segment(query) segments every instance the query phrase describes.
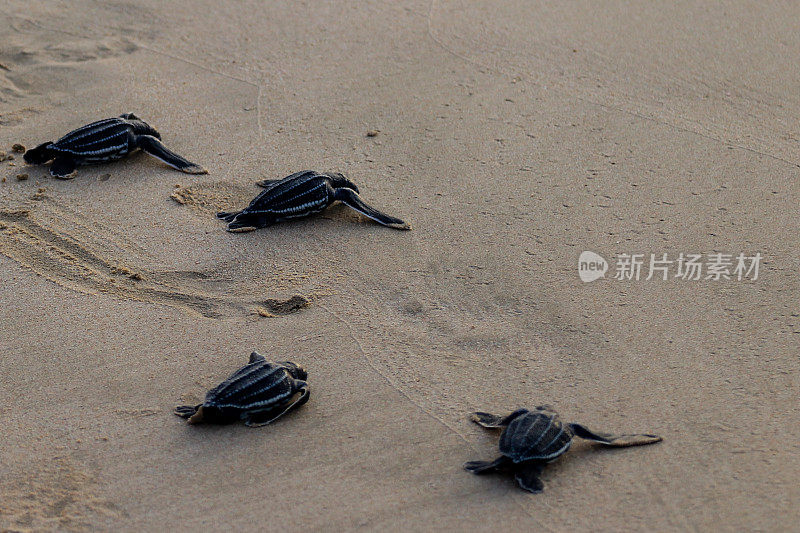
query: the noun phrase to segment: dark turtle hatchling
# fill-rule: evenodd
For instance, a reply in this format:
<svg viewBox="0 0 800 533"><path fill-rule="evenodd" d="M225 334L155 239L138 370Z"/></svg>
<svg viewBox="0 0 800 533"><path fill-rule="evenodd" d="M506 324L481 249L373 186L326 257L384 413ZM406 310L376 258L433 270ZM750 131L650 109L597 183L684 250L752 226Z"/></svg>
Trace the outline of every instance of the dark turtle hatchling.
<svg viewBox="0 0 800 533"><path fill-rule="evenodd" d="M204 423L229 423L244 419L247 426L252 427L267 425L308 401L311 390L306 382L307 374L303 368L291 362L269 362L260 354L253 352L250 357L249 363L235 372L223 382L208 392L203 403L196 406L180 406L175 409L175 414L183 418L187 418L190 424Z"/></svg>
<svg viewBox="0 0 800 533"><path fill-rule="evenodd" d="M23 159L30 164L43 164L52 160L50 174L58 178L70 178L78 165L84 165L116 161L139 149L144 151L176 169L189 174L203 174L208 173L204 168L183 158L167 149L161 142L159 132L130 112L119 117L97 121L72 131L54 142L46 142L25 152Z"/></svg>
<svg viewBox="0 0 800 533"><path fill-rule="evenodd" d="M582 425L574 423L564 424L552 407L545 405L532 410L519 409L504 417L481 412L473 413L471 420L486 428L504 428L499 440L499 449L502 455L494 461L473 461L465 463L464 468L476 474L480 474L501 470L511 470L521 488L536 493L541 492L544 486L539 476L544 465L555 460L569 449L575 436L601 443L606 446L617 447L625 447L651 444L663 440L659 436L648 434L626 434L616 435L591 431Z"/></svg>
<svg viewBox="0 0 800 533"><path fill-rule="evenodd" d="M266 188L245 209L235 212L217 212L217 217L228 222L227 230L231 232L245 232L268 226L274 223L296 218L305 217L323 210L338 200L369 218L383 225L396 229L409 230L412 226L399 219L382 213L364 203L359 195L357 186L339 173L323 173L307 170L292 174L280 180L263 180L257 184Z"/></svg>

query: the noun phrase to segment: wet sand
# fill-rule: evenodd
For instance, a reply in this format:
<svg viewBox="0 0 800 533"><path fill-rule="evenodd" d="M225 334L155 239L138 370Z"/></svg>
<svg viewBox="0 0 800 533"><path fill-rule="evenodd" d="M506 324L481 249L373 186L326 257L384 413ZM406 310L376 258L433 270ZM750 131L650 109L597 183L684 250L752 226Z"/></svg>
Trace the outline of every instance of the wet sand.
<svg viewBox="0 0 800 533"><path fill-rule="evenodd" d="M733 3L712 7L698 1L669 7L619 2L554 4L508 0L498 2L220 3L30 3L9 0L0 9L0 149L16 158L0 162L0 349L0 425L0 528L12 530L180 530L420 530L783 531L800 521L798 394L798 119L800 115L797 8ZM543 494L524 494L509 476L472 476L461 468L464 461L496 456L496 437L466 420L472 410L498 412L551 403L568 419L607 431L659 433L665 441L642 449L604 450L583 441L545 471ZM270 427L192 427L170 413L176 405L201 401L205 391L244 363L252 350L305 365L313 391L308 405ZM365 201L413 224L411 232L391 231L340 205L312 218L246 234L228 234L212 212L246 205L260 190L254 181L279 178L304 168L344 172L359 186ZM73 181L54 180L44 167L25 166L12 144L34 147L85 123L133 111L159 129L166 146L209 169L209 175L184 175L141 153L112 165L82 167ZM601 254L762 253L758 280L579 280L576 262L584 249Z"/></svg>

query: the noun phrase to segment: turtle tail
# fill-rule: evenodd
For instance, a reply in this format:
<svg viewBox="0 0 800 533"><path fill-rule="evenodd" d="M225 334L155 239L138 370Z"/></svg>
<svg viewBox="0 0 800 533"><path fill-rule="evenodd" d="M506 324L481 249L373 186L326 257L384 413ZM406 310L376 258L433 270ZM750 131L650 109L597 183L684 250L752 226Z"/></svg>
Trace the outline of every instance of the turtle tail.
<svg viewBox="0 0 800 533"><path fill-rule="evenodd" d="M24 153L23 158L27 164L43 164L54 158L54 154L50 147L53 142L47 142L28 150Z"/></svg>

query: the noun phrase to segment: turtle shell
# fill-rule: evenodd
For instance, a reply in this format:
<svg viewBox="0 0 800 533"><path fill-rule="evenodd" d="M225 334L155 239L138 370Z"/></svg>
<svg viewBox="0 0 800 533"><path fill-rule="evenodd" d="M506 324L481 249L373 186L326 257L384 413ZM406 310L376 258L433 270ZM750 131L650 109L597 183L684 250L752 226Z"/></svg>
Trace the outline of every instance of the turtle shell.
<svg viewBox="0 0 800 533"><path fill-rule="evenodd" d="M516 463L531 460L553 460L567 451L572 443L573 433L569 427L565 425L555 412L546 408L538 408L533 411L529 411L513 419L504 430L499 441L500 452Z"/></svg>
<svg viewBox="0 0 800 533"><path fill-rule="evenodd" d="M282 364L269 362L260 357L251 357L251 362L238 370L225 380L207 393L203 405L205 411L215 411L223 416L234 416L250 411L269 409L273 405L285 403L296 391L293 386L294 380L288 368Z"/></svg>
<svg viewBox="0 0 800 533"><path fill-rule="evenodd" d="M127 121L119 118L110 118L89 124L68 133L50 145L51 150L80 158L87 162L98 162L119 159L128 154L132 148L129 144L129 134L132 130L131 124Z"/></svg>
<svg viewBox="0 0 800 533"><path fill-rule="evenodd" d="M330 194L330 189L327 185L330 179L327 175L311 171L303 171L291 175L275 183L259 194L243 212L246 213L271 215L280 220L307 216L311 214L322 210L332 203L333 199Z"/></svg>
<svg viewBox="0 0 800 533"><path fill-rule="evenodd" d="M160 134L147 123L132 114L126 114L119 117L105 119L85 125L70 132L48 146L52 152L64 154L78 158L85 163L93 163L119 160L137 148L132 141L131 133L138 135L151 135L160 139Z"/></svg>

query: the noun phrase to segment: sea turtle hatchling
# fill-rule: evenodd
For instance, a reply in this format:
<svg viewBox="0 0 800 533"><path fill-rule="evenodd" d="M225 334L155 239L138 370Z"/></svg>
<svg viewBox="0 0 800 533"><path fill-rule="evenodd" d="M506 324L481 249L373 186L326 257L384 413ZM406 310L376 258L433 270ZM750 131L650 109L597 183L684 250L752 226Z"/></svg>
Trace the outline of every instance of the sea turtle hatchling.
<svg viewBox="0 0 800 533"><path fill-rule="evenodd" d="M269 362L260 354L253 352L248 363L207 393L203 403L196 406L180 406L175 409L175 414L188 420L189 424L206 423L226 424L243 419L248 427L257 427L269 424L308 401L311 390L306 382L307 372L301 367L291 362Z"/></svg>
<svg viewBox="0 0 800 533"><path fill-rule="evenodd" d="M626 434L616 435L591 431L582 425L574 423L565 424L551 406L543 405L532 410L519 409L504 417L476 411L471 417L474 422L486 428L504 428L499 441L500 457L493 461L471 461L464 464L465 469L475 474L480 474L502 470L511 470L521 488L536 493L541 492L544 486L539 476L545 464L553 461L569 449L575 436L594 441L610 447L625 447L652 444L662 440L660 436L648 434Z"/></svg>
<svg viewBox="0 0 800 533"><path fill-rule="evenodd" d="M43 143L25 152L23 158L28 164L44 164L51 160L50 173L55 177L64 179L70 178L78 166L116 161L139 149L144 151L174 168L189 174L203 174L208 173L204 168L172 152L162 144L160 133L131 112L115 118L109 118L91 123L68 133L56 141Z"/></svg>
<svg viewBox="0 0 800 533"><path fill-rule="evenodd" d="M396 229L408 230L412 227L402 220L383 213L367 205L360 197L358 187L340 173L324 173L307 170L292 174L280 180L263 180L256 184L266 188L244 210L233 212L219 212L216 216L228 223L227 230L231 232L247 232L289 219L304 217L322 211L336 201L340 201L349 207L380 224Z"/></svg>

